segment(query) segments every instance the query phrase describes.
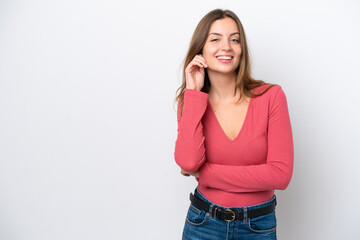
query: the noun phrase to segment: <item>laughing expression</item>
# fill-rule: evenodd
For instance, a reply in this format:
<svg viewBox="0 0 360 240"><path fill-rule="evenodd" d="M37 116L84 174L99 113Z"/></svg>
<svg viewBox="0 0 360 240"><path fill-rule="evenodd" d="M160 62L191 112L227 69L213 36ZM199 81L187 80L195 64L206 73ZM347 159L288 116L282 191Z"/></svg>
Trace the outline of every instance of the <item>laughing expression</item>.
<svg viewBox="0 0 360 240"><path fill-rule="evenodd" d="M204 46L202 54L206 61L208 65L207 70L222 73L233 73L239 65L241 52L240 39L240 34L237 26L234 20L230 18L225 18L214 21L211 26L209 32L208 37Z"/></svg>

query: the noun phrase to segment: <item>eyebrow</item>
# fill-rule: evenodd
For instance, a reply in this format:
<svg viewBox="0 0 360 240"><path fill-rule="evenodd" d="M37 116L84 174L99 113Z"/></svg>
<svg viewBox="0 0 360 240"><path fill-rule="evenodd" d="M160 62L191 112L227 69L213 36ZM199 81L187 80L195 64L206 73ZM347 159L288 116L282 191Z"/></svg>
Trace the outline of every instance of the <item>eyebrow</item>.
<svg viewBox="0 0 360 240"><path fill-rule="evenodd" d="M210 33L209 36L212 35L210 34L222 36L222 34L214 32L212 33ZM230 35L230 36L238 34L239 35L241 34L239 32L235 32L231 34Z"/></svg>

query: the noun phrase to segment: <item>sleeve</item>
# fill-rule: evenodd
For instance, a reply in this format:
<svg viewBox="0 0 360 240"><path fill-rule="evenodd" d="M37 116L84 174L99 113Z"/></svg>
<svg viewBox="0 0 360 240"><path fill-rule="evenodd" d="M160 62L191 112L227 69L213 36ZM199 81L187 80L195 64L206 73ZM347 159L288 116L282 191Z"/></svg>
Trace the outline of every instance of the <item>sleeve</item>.
<svg viewBox="0 0 360 240"><path fill-rule="evenodd" d="M268 125L268 150L266 164L239 166L233 166L214 164L205 162L199 170L199 184L209 187L220 189L231 192L244 192L261 191L273 189L278 189L282 190L286 189L290 182L293 173L294 155L292 130L291 126L286 97L280 85L279 90L270 102Z"/></svg>
<svg viewBox="0 0 360 240"><path fill-rule="evenodd" d="M206 109L209 94L200 91L189 89L185 89L184 98L184 103L182 115L180 118L180 105L181 101L179 101L177 111L177 123L178 121L177 138L175 144L175 148L174 155L176 163L184 170L191 172L196 172L205 160L205 151L204 142L205 138L203 134L203 126L201 121Z"/></svg>

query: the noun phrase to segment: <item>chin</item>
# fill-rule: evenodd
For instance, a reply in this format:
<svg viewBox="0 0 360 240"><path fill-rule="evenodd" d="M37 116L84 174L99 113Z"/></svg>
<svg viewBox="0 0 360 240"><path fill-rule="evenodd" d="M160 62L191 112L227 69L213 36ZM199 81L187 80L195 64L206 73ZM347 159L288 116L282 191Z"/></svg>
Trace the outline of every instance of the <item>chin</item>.
<svg viewBox="0 0 360 240"><path fill-rule="evenodd" d="M235 72L237 68L209 68L208 71L216 72L226 74L233 73Z"/></svg>

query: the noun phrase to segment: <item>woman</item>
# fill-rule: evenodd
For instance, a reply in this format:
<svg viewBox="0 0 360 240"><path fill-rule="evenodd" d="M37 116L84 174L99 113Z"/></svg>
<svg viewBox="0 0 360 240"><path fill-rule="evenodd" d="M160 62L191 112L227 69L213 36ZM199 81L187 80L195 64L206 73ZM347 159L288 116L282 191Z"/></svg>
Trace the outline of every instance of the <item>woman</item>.
<svg viewBox="0 0 360 240"><path fill-rule="evenodd" d="M215 9L202 18L193 35L184 64L183 75L183 82L176 100L178 100L178 131L174 155L176 163L181 167L181 173L185 176L194 176L199 183L194 193L189 195L191 202L187 215L183 232L183 239L276 239L276 221L275 210L276 202L275 189L285 190L292 176L294 155L292 131L285 94L280 86L253 79L251 75L249 54L244 31L240 20L232 11Z"/></svg>

